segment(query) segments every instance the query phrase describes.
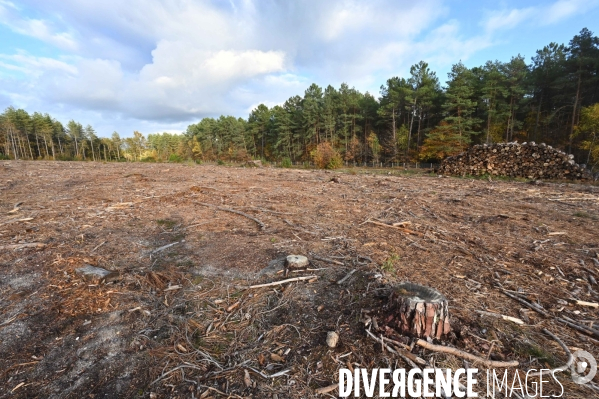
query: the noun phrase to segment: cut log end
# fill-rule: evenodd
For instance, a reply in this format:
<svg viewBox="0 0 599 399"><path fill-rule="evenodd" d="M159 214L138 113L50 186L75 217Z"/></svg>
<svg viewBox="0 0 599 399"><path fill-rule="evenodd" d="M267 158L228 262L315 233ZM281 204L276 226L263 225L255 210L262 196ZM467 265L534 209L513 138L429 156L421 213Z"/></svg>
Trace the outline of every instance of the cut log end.
<svg viewBox="0 0 599 399"><path fill-rule="evenodd" d="M448 305L447 299L439 292L431 288L411 283L403 283L393 288L389 298L389 311L386 320L388 325L403 334L425 339L430 338L440 338L450 332L451 328L449 320Z"/></svg>

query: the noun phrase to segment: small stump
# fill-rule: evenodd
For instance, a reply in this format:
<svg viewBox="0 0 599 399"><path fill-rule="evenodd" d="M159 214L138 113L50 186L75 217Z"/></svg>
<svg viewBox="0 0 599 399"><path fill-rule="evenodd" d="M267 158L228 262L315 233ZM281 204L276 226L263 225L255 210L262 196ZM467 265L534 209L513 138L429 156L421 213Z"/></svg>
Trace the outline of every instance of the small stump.
<svg viewBox="0 0 599 399"><path fill-rule="evenodd" d="M389 297L389 314L386 320L388 326L394 328L400 333L420 338L438 338L449 333L451 329L449 321L448 304L447 299L437 291L431 288L410 283L403 283L394 287Z"/></svg>

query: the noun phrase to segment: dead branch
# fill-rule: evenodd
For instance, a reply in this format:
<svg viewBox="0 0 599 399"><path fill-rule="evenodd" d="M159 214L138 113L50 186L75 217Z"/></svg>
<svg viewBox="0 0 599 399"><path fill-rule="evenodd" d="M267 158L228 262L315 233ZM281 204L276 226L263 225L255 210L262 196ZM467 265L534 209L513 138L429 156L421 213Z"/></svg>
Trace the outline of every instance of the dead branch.
<svg viewBox="0 0 599 399"><path fill-rule="evenodd" d="M168 244L160 247L154 250L151 254L154 254L169 248L177 244L179 244L179 242L173 242L175 243Z"/></svg>
<svg viewBox="0 0 599 399"><path fill-rule="evenodd" d="M309 276L305 276L293 278L288 279L269 283L261 284L250 286L236 286L237 289L251 289L267 287L285 284L287 283L300 281L309 280L314 278L318 278L319 277L315 275L311 275Z"/></svg>
<svg viewBox="0 0 599 399"><path fill-rule="evenodd" d="M378 226L390 228L398 230L407 234L410 234L420 236L424 236L422 233L411 230L406 228L390 225L383 223L375 221L369 219L369 220L365 221L365 223L369 223L374 224Z"/></svg>
<svg viewBox="0 0 599 399"><path fill-rule="evenodd" d="M547 374L552 373L552 374L559 371L563 372L569 369L572 364L574 360L574 357L568 347L556 336L552 333L546 329L541 330L547 335L554 339L562 348L566 353L568 357L566 364L556 368L548 371ZM529 376L542 376L542 372L537 372L539 373L533 373Z"/></svg>
<svg viewBox="0 0 599 399"><path fill-rule="evenodd" d="M93 249L92 250L91 252L93 253L94 252L99 248L104 245L107 241L104 241L98 245Z"/></svg>
<svg viewBox="0 0 599 399"><path fill-rule="evenodd" d="M251 367L246 367L250 370L254 372L259 375L265 379L274 378L279 377L285 375L291 371L291 369L283 370L279 372L275 373L271 375L267 375Z"/></svg>
<svg viewBox="0 0 599 399"><path fill-rule="evenodd" d="M509 316L504 315L496 313L484 311L480 311L476 310L476 312L482 315L503 319L504 320L513 322L517 324L521 325L525 324L523 320Z"/></svg>
<svg viewBox="0 0 599 399"><path fill-rule="evenodd" d="M559 322L565 324L570 327L578 331L596 338L599 338L599 330L594 329L577 323L574 320L566 318L562 318L556 317L554 319ZM502 290L503 293L513 299L514 299L533 310L543 315L543 316L553 318L553 316L551 315L541 307L535 303L529 302L517 296L510 293L505 290Z"/></svg>
<svg viewBox="0 0 599 399"><path fill-rule="evenodd" d="M245 217L255 222L260 226L261 230L265 230L266 226L263 222L256 218L243 212L235 210L230 208L222 207L206 203L200 202L195 202L198 204L204 206L213 208L218 210L237 214Z"/></svg>
<svg viewBox="0 0 599 399"><path fill-rule="evenodd" d="M326 393L331 392L339 387L339 384L331 384L331 385L324 387L319 388L315 390L315 393L318 394L322 394Z"/></svg>
<svg viewBox="0 0 599 399"><path fill-rule="evenodd" d="M358 270L354 269L353 270L349 272L346 276L341 279L342 280L337 281L337 284L340 285L347 281L347 280Z"/></svg>
<svg viewBox="0 0 599 399"><path fill-rule="evenodd" d="M312 255L312 259L313 257L314 259L329 263L338 264L336 265L344 266L344 263L331 259L323 257L318 256L316 255Z"/></svg>
<svg viewBox="0 0 599 399"><path fill-rule="evenodd" d="M259 207L249 206L243 206L243 208L251 209L263 212L275 214L284 215L295 215L295 213L283 212L275 211Z"/></svg>
<svg viewBox="0 0 599 399"><path fill-rule="evenodd" d="M383 340L377 337L371 332L369 330L365 330L369 337L373 339L382 345L385 349L394 354L398 355L398 352L389 346L390 345L385 344ZM413 367L417 367L416 365L411 362L411 359L409 363L413 364Z"/></svg>
<svg viewBox="0 0 599 399"><path fill-rule="evenodd" d="M505 294L507 296L519 302L529 308L547 317L551 317L551 315L541 307L538 305L531 302L529 302L517 296L510 293L505 290L500 291Z"/></svg>
<svg viewBox="0 0 599 399"><path fill-rule="evenodd" d="M23 244L15 244L0 246L0 250L13 250L25 248L35 248L42 249L46 247L46 244L42 243L25 243Z"/></svg>
<svg viewBox="0 0 599 399"><path fill-rule="evenodd" d="M578 324L579 323L574 322L574 320L565 317L563 318L554 318L559 322L565 324L570 327L578 331L596 338L599 338L599 331L590 327Z"/></svg>
<svg viewBox="0 0 599 399"><path fill-rule="evenodd" d="M416 341L416 344L424 348L437 352L446 353L450 354L479 363L489 368L498 368L517 367L520 363L517 361L508 361L508 362L488 360L474 355L460 350L456 348L453 348L440 345L431 344L426 341L420 339Z"/></svg>

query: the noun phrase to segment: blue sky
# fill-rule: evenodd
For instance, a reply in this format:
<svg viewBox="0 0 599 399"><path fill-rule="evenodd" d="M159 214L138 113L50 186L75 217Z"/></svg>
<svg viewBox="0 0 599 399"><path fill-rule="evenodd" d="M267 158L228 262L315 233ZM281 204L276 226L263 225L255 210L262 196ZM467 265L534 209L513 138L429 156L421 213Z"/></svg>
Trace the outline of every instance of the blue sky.
<svg viewBox="0 0 599 399"><path fill-rule="evenodd" d="M411 64L426 60L444 83L452 64L461 60L469 67L482 65L488 60L508 61L512 55L522 54L529 61L536 51L551 42L566 43L585 26L599 35L599 0L512 1L376 0L365 1L309 0L160 0L104 0L100 2L81 0L0 0L0 110L10 105L30 111L47 112L63 122L73 119L94 126L100 136L109 136L114 130L128 137L135 129L145 133L181 131L203 117L225 114L246 117L251 109L262 102L270 106L284 102L291 95L302 94L311 83L339 86L343 82L378 96L380 87L390 76L407 76Z"/></svg>

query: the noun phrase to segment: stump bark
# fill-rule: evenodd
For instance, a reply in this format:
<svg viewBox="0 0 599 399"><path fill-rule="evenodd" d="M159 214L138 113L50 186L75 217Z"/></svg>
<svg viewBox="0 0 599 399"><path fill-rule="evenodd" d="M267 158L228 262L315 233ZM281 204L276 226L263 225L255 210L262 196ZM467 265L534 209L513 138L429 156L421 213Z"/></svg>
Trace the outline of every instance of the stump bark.
<svg viewBox="0 0 599 399"><path fill-rule="evenodd" d="M432 288L410 283L403 283L394 287L389 297L389 313L386 320L388 326L393 328L403 334L421 338L440 338L450 332L451 328L449 320L448 303L446 298L437 291Z"/></svg>

